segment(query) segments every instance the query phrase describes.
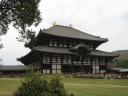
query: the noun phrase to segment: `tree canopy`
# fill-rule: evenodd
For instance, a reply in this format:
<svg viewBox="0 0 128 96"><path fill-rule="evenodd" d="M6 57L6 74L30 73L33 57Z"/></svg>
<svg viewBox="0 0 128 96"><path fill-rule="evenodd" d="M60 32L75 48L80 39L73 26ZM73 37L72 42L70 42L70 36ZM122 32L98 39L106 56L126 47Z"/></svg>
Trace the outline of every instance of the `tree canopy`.
<svg viewBox="0 0 128 96"><path fill-rule="evenodd" d="M34 34L33 31L28 30L29 27L33 25L37 26L41 21L41 19L40 12L38 8L39 6L40 0L0 0L0 33L2 34L6 34L8 30L9 24L11 24L16 28L23 38L24 38L28 39L30 35L27 35L31 33Z"/></svg>
<svg viewBox="0 0 128 96"><path fill-rule="evenodd" d="M112 63L114 67L117 67L128 68L128 50L117 50L119 51L114 51L115 54L119 54L119 58L118 56L117 58L113 59Z"/></svg>

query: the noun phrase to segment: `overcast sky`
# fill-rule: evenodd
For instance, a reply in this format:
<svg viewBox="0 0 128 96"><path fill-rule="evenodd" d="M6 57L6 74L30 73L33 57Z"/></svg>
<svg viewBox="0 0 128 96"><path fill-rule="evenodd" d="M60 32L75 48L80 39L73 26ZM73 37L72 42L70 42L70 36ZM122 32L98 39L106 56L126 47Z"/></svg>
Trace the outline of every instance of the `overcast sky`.
<svg viewBox="0 0 128 96"><path fill-rule="evenodd" d="M41 15L43 19L40 25L34 29L38 32L41 27L41 29L51 27L53 22L57 22L58 25L63 25L68 26L70 23L75 28L87 33L105 38L107 38L110 40L106 43L105 43L98 47L98 49L106 51L111 51L128 49L128 0L41 0L40 7L39 7L41 11ZM4 48L0 50L0 57L4 60L0 63L6 65L14 65L21 64L21 63L16 61L16 58L23 56L29 52L30 50L24 47L23 43L18 42L16 39L17 35L18 37L18 32L11 26L10 25L10 29L7 34L1 37L2 41L4 45Z"/></svg>

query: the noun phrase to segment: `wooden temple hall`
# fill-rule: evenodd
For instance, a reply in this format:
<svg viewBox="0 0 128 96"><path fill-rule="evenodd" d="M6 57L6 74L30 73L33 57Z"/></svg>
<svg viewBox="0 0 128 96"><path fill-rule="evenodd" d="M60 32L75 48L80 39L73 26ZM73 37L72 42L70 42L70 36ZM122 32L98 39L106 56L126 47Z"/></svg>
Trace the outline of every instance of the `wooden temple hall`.
<svg viewBox="0 0 128 96"><path fill-rule="evenodd" d="M78 30L71 27L72 26L67 26L55 25L47 29L41 30L40 31L36 38L37 38L37 42L36 44L31 50L28 54L18 59L21 62L26 65L29 65L37 67L38 66L43 73L50 73L48 74L57 73L68 73L66 74L75 73L87 73L85 74L92 73L102 73L106 72L108 64L113 58L117 56L118 55L109 52L99 51L101 50L96 50L97 47L103 43L107 42L108 40L109 39L98 37L100 36L94 36Z"/></svg>

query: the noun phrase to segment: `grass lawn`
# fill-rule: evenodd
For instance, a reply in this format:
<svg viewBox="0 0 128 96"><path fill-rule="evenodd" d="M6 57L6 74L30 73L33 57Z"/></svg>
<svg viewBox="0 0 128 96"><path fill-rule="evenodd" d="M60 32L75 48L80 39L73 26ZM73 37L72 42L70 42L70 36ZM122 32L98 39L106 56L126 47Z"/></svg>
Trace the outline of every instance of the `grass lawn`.
<svg viewBox="0 0 128 96"><path fill-rule="evenodd" d="M99 79L101 80L95 79L91 79L75 78L63 78L63 81L68 92L70 93L74 93L75 95L76 96L128 96L128 80L111 80ZM20 78L0 78L0 96L12 96L12 94L20 84L20 82L23 80Z"/></svg>

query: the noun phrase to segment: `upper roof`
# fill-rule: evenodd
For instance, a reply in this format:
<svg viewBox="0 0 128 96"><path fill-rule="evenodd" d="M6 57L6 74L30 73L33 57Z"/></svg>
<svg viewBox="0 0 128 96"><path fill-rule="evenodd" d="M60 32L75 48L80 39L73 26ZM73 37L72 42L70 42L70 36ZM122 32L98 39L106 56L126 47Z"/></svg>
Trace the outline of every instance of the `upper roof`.
<svg viewBox="0 0 128 96"><path fill-rule="evenodd" d="M87 40L96 41L100 41L105 42L109 40L106 38L101 38L98 36L94 36L81 31L73 28L72 27L57 25L55 25L47 29L42 30L41 32L47 34L56 36L65 37L79 39Z"/></svg>

